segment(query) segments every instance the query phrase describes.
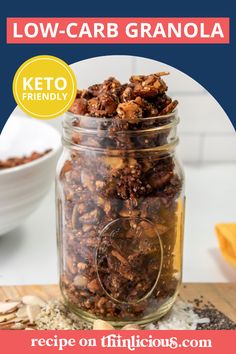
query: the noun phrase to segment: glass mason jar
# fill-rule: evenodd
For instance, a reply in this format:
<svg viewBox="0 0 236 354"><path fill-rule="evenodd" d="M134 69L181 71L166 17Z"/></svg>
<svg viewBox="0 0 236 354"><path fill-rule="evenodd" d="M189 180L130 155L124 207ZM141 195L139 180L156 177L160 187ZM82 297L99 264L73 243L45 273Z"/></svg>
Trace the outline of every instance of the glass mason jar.
<svg viewBox="0 0 236 354"><path fill-rule="evenodd" d="M92 321L96 318L105 319L117 327L131 322L143 324L157 319L164 315L173 305L181 282L184 211L184 181L183 172L175 156L175 148L178 142L176 130L179 119L176 111L165 116L145 118L132 122L109 118L96 118L66 113L63 124L63 137L64 151L58 163L57 182L57 203L58 239L60 270L60 286L65 301L72 311L87 320Z"/></svg>

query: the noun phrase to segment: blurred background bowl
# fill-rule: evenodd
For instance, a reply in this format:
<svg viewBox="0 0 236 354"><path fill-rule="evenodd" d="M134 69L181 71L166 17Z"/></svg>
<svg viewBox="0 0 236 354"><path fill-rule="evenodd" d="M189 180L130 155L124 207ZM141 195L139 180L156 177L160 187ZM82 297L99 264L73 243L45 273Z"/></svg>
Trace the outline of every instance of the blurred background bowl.
<svg viewBox="0 0 236 354"><path fill-rule="evenodd" d="M48 191L55 176L55 171L57 162L61 148L61 141L60 134L56 129L45 123L36 119L15 116L9 118L0 136L0 160L4 160L11 157L21 157L25 155L30 155L34 151L41 153L48 149L53 150L36 160L16 167L0 170L0 235L5 234L23 223L26 218L36 209L45 195Z"/></svg>

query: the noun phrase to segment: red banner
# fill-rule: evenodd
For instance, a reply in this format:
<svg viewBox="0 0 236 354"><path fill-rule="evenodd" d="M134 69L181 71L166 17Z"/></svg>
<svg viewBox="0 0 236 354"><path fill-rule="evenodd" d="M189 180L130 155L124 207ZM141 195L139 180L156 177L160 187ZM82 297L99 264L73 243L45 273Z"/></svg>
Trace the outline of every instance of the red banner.
<svg viewBox="0 0 236 354"><path fill-rule="evenodd" d="M177 354L181 354L190 352L196 354L205 352L206 353L222 354L223 353L231 354L235 353L236 331L231 330L227 331L223 330L219 331L214 330L202 331L159 331L157 330L149 331L68 331L5 331L1 330L0 335L1 354L8 354L55 353L62 352L71 354L80 352L89 354L100 353L120 353L120 354L133 352L138 353L168 353L173 352Z"/></svg>
<svg viewBox="0 0 236 354"><path fill-rule="evenodd" d="M15 44L20 43L26 44L35 43L40 44L44 43L83 44L88 44L121 43L126 44L130 43L137 44L179 44L183 43L190 44L225 44L229 43L230 32L229 27L229 18L208 18L205 17L201 18L7 18L7 43Z"/></svg>

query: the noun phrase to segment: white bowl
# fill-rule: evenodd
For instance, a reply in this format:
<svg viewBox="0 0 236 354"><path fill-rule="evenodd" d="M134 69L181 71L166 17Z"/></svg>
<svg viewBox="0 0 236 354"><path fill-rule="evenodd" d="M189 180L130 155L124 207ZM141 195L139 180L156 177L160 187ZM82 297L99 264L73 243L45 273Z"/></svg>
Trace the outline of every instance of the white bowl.
<svg viewBox="0 0 236 354"><path fill-rule="evenodd" d="M52 151L40 158L26 164L11 168L0 170L0 236L14 229L22 223L38 206L49 189L54 178L57 161L61 150L61 141L60 134L56 129L45 123L36 119L23 117L12 115L7 122L0 137L0 159L5 159L16 156L30 155L33 151L42 152L48 149L52 149Z"/></svg>

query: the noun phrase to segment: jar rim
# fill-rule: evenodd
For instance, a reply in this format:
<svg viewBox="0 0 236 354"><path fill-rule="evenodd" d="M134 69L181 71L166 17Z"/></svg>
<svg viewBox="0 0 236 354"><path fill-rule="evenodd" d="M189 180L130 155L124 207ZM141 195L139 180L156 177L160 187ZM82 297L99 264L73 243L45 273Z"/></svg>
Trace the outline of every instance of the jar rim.
<svg viewBox="0 0 236 354"><path fill-rule="evenodd" d="M110 124L114 122L115 123L124 124L128 121L115 118L99 117L95 117L83 115L74 114L68 111L64 114L64 118L62 122L63 130L70 130L76 133L76 132L86 134L97 134L98 128L106 132L106 127L109 128ZM135 121L135 124L142 123L148 123L154 121L160 123L165 122L166 119L169 122L153 127L148 127L144 129L130 130L126 130L121 129L116 131L116 134L120 134L133 135L162 131L173 128L177 126L180 120L178 114L178 109L175 109L174 111L168 114L159 116L152 117L140 118ZM74 120L76 119L80 120L80 126L73 125Z"/></svg>
<svg viewBox="0 0 236 354"><path fill-rule="evenodd" d="M83 127L74 126L73 123L73 118L76 119L76 118L84 121L85 122L102 123L106 123L119 122L117 121L123 122L123 123L128 121L120 119L116 117L97 117L89 116L85 115L75 114L69 111L68 111L64 113L64 117L63 121L69 128L69 126L73 129L84 129ZM173 119L173 125L177 125L179 122L178 114L178 110L176 107L172 112L165 115L160 115L141 118L139 118L134 122L136 123L149 122L153 120L157 120L161 121L172 117L177 119ZM170 123L159 126L154 128L161 128L166 129L168 124L168 126L168 128ZM88 129L88 127L93 127L89 125L85 129Z"/></svg>
<svg viewBox="0 0 236 354"><path fill-rule="evenodd" d="M158 125L153 126L153 124L148 125L141 128L133 129L122 129L122 124L131 123L126 120L122 120L117 118L103 118L74 114L71 112L66 112L62 123L63 129L63 134L62 141L64 146L73 146L74 149L83 149L97 151L105 151L109 150L111 154L115 155L120 151L126 151L126 153L141 152L163 152L167 150L171 151L177 145L179 140L176 134L176 127L180 121L177 108L174 111L168 114L154 117L139 118L134 124L143 123L150 123L154 122ZM147 135L155 133L160 134L169 131L173 132L173 135L169 141L162 145L153 147L138 148L106 148L95 146L89 146L82 143L73 141L73 134L77 134L84 137L93 137L97 136L99 138L107 137L107 132L113 123L119 128L112 133L113 136L127 136L134 137ZM74 125L74 123L77 118L79 122L79 125Z"/></svg>

